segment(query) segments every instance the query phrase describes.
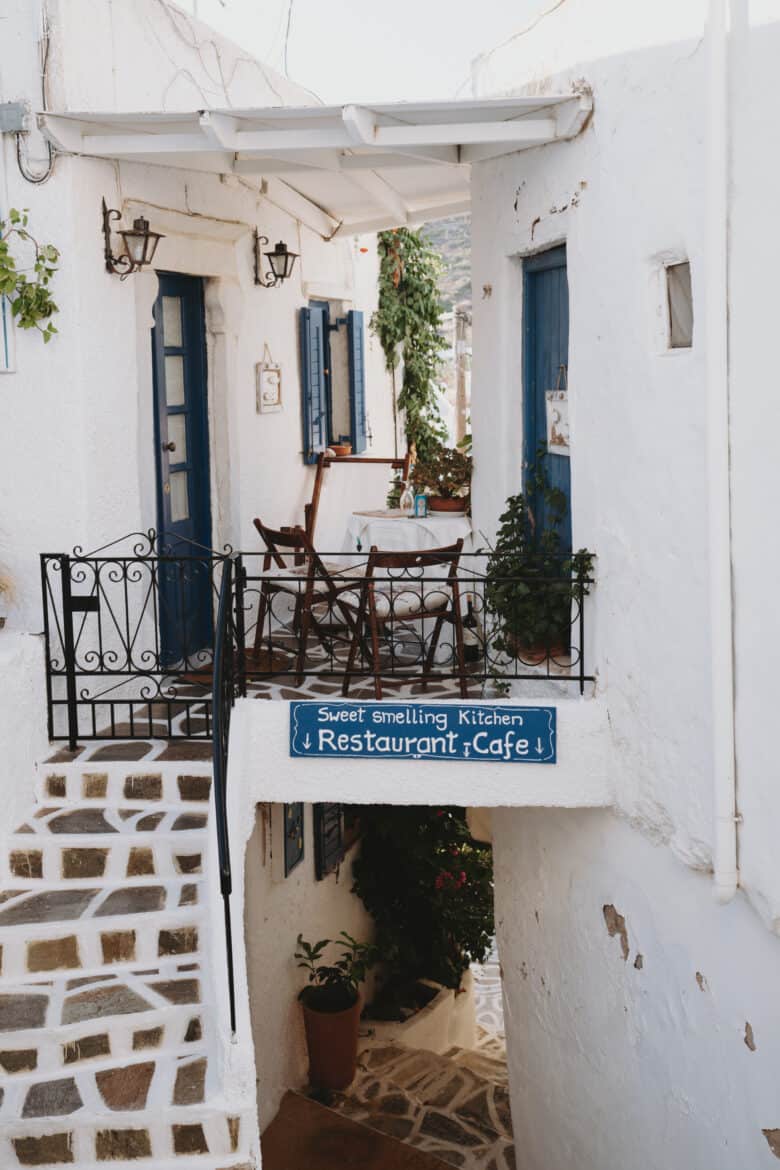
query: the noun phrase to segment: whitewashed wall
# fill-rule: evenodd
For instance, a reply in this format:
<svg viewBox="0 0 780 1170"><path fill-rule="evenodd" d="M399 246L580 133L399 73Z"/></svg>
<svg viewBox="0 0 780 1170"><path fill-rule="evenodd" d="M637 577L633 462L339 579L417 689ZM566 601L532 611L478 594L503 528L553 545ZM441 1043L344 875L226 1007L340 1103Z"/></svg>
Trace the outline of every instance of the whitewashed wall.
<svg viewBox="0 0 780 1170"><path fill-rule="evenodd" d="M684 866L664 845L654 843L608 812L512 809L493 816L498 934L504 980L513 1120L525 1170L720 1170L769 1168L776 1164L762 1130L780 1127L776 1071L780 1057L780 1020L775 1006L780 971L780 948L742 898L723 909L710 896L709 877ZM626 958L620 922L607 910L616 933L610 936L603 908L611 907L624 919Z"/></svg>
<svg viewBox="0 0 780 1170"><path fill-rule="evenodd" d="M496 846L504 924L502 956L508 975L515 1122L531 1134L530 1170L562 1170L574 1160L586 1170L679 1165L724 1167L774 1164L761 1129L780 1126L780 1105L766 1083L779 1040L771 1020L780 950L776 840L780 801L776 780L774 656L780 637L775 585L779 558L772 514L780 487L774 444L780 409L772 381L775 291L780 235L766 212L780 197L780 166L767 144L779 111L773 76L780 40L776 9L748 0L732 4L730 288L731 421L740 895L728 910L712 906L713 817L703 336L706 86L705 4L664 2L650 6L570 0L530 32L476 63L477 96L561 87L581 79L594 90L594 118L578 140L478 165L473 176L474 377L472 393L478 522L489 530L506 495L519 487L522 434L521 256L566 240L571 307L570 372L574 542L596 551L598 584L591 604L590 641L610 728L607 755L620 820L605 816L517 813L502 823ZM692 264L695 321L692 351L664 351L662 264L683 257ZM627 918L652 930L652 951L641 974L620 960L605 986L601 906L612 901ZM762 1016L764 1040L754 1055L742 1044L740 1014ZM717 972L705 997L690 979L696 970ZM531 953L548 990L523 976Z"/></svg>
<svg viewBox="0 0 780 1170"><path fill-rule="evenodd" d="M251 521L256 514L273 526L303 522L303 505L310 498L314 472L302 462L298 309L326 285L348 305L365 310L366 326L376 299L377 256L374 237L327 242L286 211L280 183L263 196L258 183L169 168L61 156L51 179L39 188L23 182L13 157L13 139L2 138L10 205L29 207L33 231L62 250L62 261L53 289L59 307L59 337L45 348L37 336L17 335L17 372L1 380L5 423L0 432L3 496L0 555L15 580L15 604L8 621L11 628L41 630L37 556L40 551L67 551L76 543L89 550L130 531L156 526L149 329L156 277L142 273L123 282L103 270L100 198L132 217L143 211L164 236L154 262L161 269L205 276L214 546L259 547ZM62 0L50 6L52 30L48 91L51 108L89 110L184 109L312 101L309 97L181 13L153 0L121 7L104 0ZM20 0L3 0L3 65L0 100L26 98L38 107L37 12ZM389 469L336 469L330 474L320 509L319 545L341 547L349 506L382 506ZM371 454L392 454L391 397L380 348L366 327L367 403L374 435ZM253 286L252 231L255 226L273 241L283 239L301 255L292 279L276 290ZM265 344L283 368L283 412L259 415L255 408L255 363L263 359ZM29 148L42 149L34 135Z"/></svg>
<svg viewBox="0 0 780 1170"><path fill-rule="evenodd" d="M274 1117L285 1090L302 1088L307 1082L308 1061L300 1006L296 994L306 983L306 972L298 969L294 953L299 932L308 942L337 937L343 929L362 942L373 938L373 923L359 898L351 892L351 868L358 846L350 851L339 870L320 881L316 881L313 851L313 808L309 803L304 808L304 858L286 880L279 874L279 861L271 857L271 818L282 816L282 804L266 805L266 821L261 807L257 806L254 830L246 845L244 937L257 1078L258 1117L261 1133Z"/></svg>

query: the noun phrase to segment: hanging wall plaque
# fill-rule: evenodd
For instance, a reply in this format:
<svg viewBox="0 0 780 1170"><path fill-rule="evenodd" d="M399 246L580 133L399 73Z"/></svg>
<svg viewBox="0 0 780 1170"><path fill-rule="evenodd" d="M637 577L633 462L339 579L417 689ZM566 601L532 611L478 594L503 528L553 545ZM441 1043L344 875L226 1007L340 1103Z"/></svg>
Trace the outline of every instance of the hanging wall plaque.
<svg viewBox="0 0 780 1170"><path fill-rule="evenodd" d="M565 457L570 457L567 373L566 366L561 365L559 371L556 388L545 392L546 408L546 420L547 448L550 453Z"/></svg>
<svg viewBox="0 0 780 1170"><path fill-rule="evenodd" d="M281 366L273 361L267 344L264 348L264 356L262 361L256 364L256 409L258 413L273 413L282 411L282 373Z"/></svg>

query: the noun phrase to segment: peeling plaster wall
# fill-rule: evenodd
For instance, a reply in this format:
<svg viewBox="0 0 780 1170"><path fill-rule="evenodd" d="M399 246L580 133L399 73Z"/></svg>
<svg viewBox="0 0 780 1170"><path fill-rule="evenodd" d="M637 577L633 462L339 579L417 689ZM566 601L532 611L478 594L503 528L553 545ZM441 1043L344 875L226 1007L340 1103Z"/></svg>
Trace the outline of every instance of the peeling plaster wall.
<svg viewBox="0 0 780 1170"><path fill-rule="evenodd" d="M530 32L476 65L479 95L527 88L560 89L581 78L593 89L595 113L578 140L500 158L475 167L473 223L474 341L473 409L476 525L490 532L506 495L519 488L522 451L522 256L566 241L570 297L570 399L574 544L596 550L598 584L591 599L588 639L608 711L617 804L644 832L668 844L689 866L705 869L711 864L712 819L704 352L705 54L702 5L660 5L637 12L611 2L596 22L587 0L571 0ZM780 405L761 372L773 368L774 275L780 258L780 233L767 226L765 208L780 198L780 169L765 144L779 109L770 66L780 50L780 23L766 23L766 6L736 4L732 37L731 382L738 784L743 887L770 927L780 916L780 877L774 864L774 812L780 812L775 782L773 648L780 635L774 584L778 556L763 515L780 490L774 439L780 427ZM691 261L694 303L694 348L674 351L665 348L664 262L685 257Z"/></svg>
<svg viewBox="0 0 780 1170"><path fill-rule="evenodd" d="M150 337L156 278L146 272L124 281L105 273L100 218L101 197L131 218L143 211L164 234L154 262L160 269L203 276L205 283L212 488L212 544L257 549L254 515L275 527L303 522L303 505L310 499L315 471L302 462L298 311L318 286L336 287L345 306L364 309L367 400L375 456L392 454L392 399L381 350L366 326L376 301L377 258L374 237L327 242L279 206L279 184L266 196L257 182L159 166L60 156L51 180L38 188L25 183L17 169L11 136L2 136L9 206L29 207L33 232L62 251L61 267L54 281L59 336L45 348L38 337L17 331L17 372L0 379L5 424L0 430L3 502L0 520L0 562L9 570L15 589L8 627L37 631L42 628L38 558L40 551L67 551L76 543L88 550L131 531L156 526ZM103 0L61 0L50 5L52 34L48 97L51 107L78 109L176 109L311 101L305 94L160 0L122 6ZM4 0L0 100L24 98L39 106L37 9L18 0ZM318 530L319 546L341 548L348 512L353 506L380 507L386 495L389 468L333 469L323 491ZM253 285L252 228L302 253L291 280L276 290ZM263 359L265 345L282 368L283 411L258 415L255 406L255 364ZM29 150L41 154L41 143L33 134Z"/></svg>
<svg viewBox="0 0 780 1170"><path fill-rule="evenodd" d="M298 969L294 953L299 932L309 942L336 937L343 929L362 942L373 938L373 923L359 898L351 892L351 868L357 850L351 850L338 871L317 882L315 875L313 848L313 809L310 803L304 807L304 858L286 880L279 875L279 859L271 859L270 818L282 815L282 804L257 806L254 830L246 845L244 923L248 987L254 1037L259 1125L262 1132L274 1117L285 1090L304 1087L307 1080L308 1063L301 1011L297 999L297 990L305 985L306 973Z"/></svg>
<svg viewBox="0 0 780 1170"><path fill-rule="evenodd" d="M707 875L697 874L608 811L556 811L545 809L508 809L493 817L497 930L503 970L513 1122L521 1141L523 1170L677 1170L758 1170L776 1165L764 1131L780 1126L776 1071L780 1060L780 1020L775 1006L780 974L780 948L741 896L725 909L712 902Z"/></svg>

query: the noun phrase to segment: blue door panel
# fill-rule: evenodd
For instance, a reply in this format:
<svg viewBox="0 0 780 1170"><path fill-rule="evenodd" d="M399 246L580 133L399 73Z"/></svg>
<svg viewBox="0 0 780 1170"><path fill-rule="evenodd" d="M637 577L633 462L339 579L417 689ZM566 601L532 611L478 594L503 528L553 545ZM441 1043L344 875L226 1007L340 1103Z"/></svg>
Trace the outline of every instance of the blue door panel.
<svg viewBox="0 0 780 1170"><path fill-rule="evenodd" d="M540 448L545 448L542 460L550 485L563 491L570 504L559 528L562 552L571 550L571 500L570 459L566 457L549 453L546 449L546 391L568 387L565 373L568 363L569 305L565 247L561 246L529 258L524 262L524 461L527 468L533 463ZM538 527L544 527L546 522L544 500L535 497L533 505Z"/></svg>
<svg viewBox="0 0 780 1170"><path fill-rule="evenodd" d="M192 666L211 647L213 632L212 612L210 479L203 286L201 279L177 274L160 274L152 337L158 527L158 552L163 559L160 566L159 587L161 658L165 665Z"/></svg>
<svg viewBox="0 0 780 1170"><path fill-rule="evenodd" d="M329 368L328 359L329 344L327 313L321 305L316 304L300 310L301 369L302 399L303 445L304 463L316 464L318 453L327 448L330 438L329 398L327 381Z"/></svg>

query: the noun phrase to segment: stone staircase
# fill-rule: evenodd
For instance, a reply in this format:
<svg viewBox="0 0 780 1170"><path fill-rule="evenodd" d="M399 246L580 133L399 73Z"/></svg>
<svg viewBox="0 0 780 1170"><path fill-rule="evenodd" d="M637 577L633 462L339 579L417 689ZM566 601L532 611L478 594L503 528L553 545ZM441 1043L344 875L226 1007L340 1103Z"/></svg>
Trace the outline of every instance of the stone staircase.
<svg viewBox="0 0 780 1170"><path fill-rule="evenodd" d="M453 1048L441 1055L398 1044L370 1047L361 1052L357 1077L347 1092L335 1095L329 1105L346 1116L433 1155L449 1165L467 1170L517 1170L509 1099L504 1039L482 1032L476 1049Z"/></svg>
<svg viewBox="0 0 780 1170"><path fill-rule="evenodd" d="M0 852L0 1166L139 1168L191 1167L206 1170L253 1170L254 1101L238 1109L225 1107L216 1066L216 1009L210 964L209 848L210 770L205 764L150 763L142 765L106 765L104 770L77 763L43 766L38 784L38 806ZM216 962L224 943L215 941Z"/></svg>

